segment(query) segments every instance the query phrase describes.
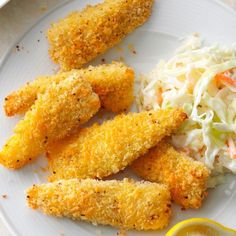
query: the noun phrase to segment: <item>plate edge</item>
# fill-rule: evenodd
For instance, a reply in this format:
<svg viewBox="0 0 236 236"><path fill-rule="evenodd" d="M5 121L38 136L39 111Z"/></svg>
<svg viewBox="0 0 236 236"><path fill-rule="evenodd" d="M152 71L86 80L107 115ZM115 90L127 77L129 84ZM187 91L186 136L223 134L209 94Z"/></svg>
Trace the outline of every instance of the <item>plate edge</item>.
<svg viewBox="0 0 236 236"><path fill-rule="evenodd" d="M33 29L35 25L36 25L40 22L46 17L61 7L75 0L65 0L65 2L59 4L54 7L49 11L45 14L43 15L34 23L26 30L11 44L7 50L3 55L1 60L0 61L0 71L1 71L6 61L15 45L17 45L19 41L21 41L24 36L31 30ZM4 211L1 207L0 210L0 218L2 222L6 227L10 234L11 234L14 236L20 236L19 233L18 235L14 229L14 228L8 220L7 216L6 216ZM204 0L207 1L211 1L215 4L220 6L226 10L227 11L236 16L236 11L231 7L227 5L220 0ZM10 1L11 0L7 0L2 6L0 4L0 8L2 7Z"/></svg>

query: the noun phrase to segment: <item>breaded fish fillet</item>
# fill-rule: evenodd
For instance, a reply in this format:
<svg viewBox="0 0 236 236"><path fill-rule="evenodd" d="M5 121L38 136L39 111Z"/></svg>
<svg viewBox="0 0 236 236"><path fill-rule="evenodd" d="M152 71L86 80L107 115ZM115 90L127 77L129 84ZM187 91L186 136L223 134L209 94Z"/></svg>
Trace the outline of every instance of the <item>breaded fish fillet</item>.
<svg viewBox="0 0 236 236"><path fill-rule="evenodd" d="M171 214L170 194L168 188L164 185L147 182L136 182L125 179L122 181L110 180L112 181L101 181L89 179L81 180L75 178L70 180L62 180L57 182L39 185L35 185L27 191L27 201L30 208L42 210L45 214L60 217L68 217L77 220L84 220L100 224L113 226L125 229L148 230L155 230L164 228L168 225Z"/></svg>
<svg viewBox="0 0 236 236"><path fill-rule="evenodd" d="M62 139L68 135L81 124L85 123L87 121L97 112L100 107L100 102L98 96L92 90L91 86L87 81L71 76L57 84L55 82L50 85L44 94L39 96L35 104L26 114L24 119L17 124L14 130L14 134L7 142L0 153L0 163L6 167L15 169L23 166L43 152L49 143Z"/></svg>
<svg viewBox="0 0 236 236"><path fill-rule="evenodd" d="M135 172L146 180L167 184L170 188L172 199L186 209L189 208L198 208L202 205L202 201L206 194L206 182L209 175L209 171L208 170L203 163L196 161L189 157L184 154L177 151L170 145L166 139L164 139L155 147L149 151L149 152L132 163L132 167Z"/></svg>
<svg viewBox="0 0 236 236"><path fill-rule="evenodd" d="M72 136L48 146L47 155L50 169L53 174L49 177L49 181L53 181L61 179L80 178L102 178L118 172L124 168L141 155L145 154L148 150L156 145L164 137L175 131L186 118L186 114L178 109L170 109L166 110L152 111L147 112L124 114L118 116L113 120L105 122L101 125L96 124L91 127L81 129L81 131Z"/></svg>
<svg viewBox="0 0 236 236"><path fill-rule="evenodd" d="M82 66L106 51L121 41L126 35L145 22L150 17L153 0L105 0L103 3L92 6L88 6L80 12L75 12L56 23L54 23L48 31L47 35L50 45L49 53L53 61L59 64L63 70L68 70L81 68Z"/></svg>
<svg viewBox="0 0 236 236"><path fill-rule="evenodd" d="M133 101L134 75L134 70L126 66L122 63L111 63L113 64L102 65L95 67L89 66L88 68L79 70L73 70L69 72L61 73L56 74L56 75L40 77L30 83L28 83L18 90L8 95L5 99L4 109L7 116L12 116L16 114L21 114L27 111L34 103L40 93L45 93L46 90L51 83L55 82L57 83L65 79L69 76L72 75L77 78L81 77L90 82L93 89L99 96L101 101L101 105L108 110L115 112L121 112L127 110L131 105Z"/></svg>

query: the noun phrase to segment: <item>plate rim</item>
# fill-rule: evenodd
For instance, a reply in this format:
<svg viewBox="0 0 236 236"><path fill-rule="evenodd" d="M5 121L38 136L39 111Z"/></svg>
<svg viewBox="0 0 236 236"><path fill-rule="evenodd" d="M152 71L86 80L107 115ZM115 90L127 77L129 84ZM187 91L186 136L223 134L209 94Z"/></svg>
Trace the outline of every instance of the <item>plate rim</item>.
<svg viewBox="0 0 236 236"><path fill-rule="evenodd" d="M1 3L0 4L0 9L7 4L10 0L6 0Z"/></svg>
<svg viewBox="0 0 236 236"><path fill-rule="evenodd" d="M76 1L74 0L66 0L63 2L58 4L46 13L43 15L39 17L39 19L26 29L23 33L19 35L14 42L10 44L10 45L3 55L0 60L0 72L3 68L5 63L6 63L7 59L10 55L10 54L13 49L24 37L27 34L38 24L46 17L58 9L62 7L71 2ZM2 204L0 202L0 220L1 220L3 224L12 236L19 236L16 231L13 224L9 221L8 217L5 212L2 208ZM236 17L236 10L235 10L221 0L204 0L206 1L210 1L214 4L218 5L219 6L223 9ZM0 8L6 4L11 0L6 0L4 3L0 4Z"/></svg>

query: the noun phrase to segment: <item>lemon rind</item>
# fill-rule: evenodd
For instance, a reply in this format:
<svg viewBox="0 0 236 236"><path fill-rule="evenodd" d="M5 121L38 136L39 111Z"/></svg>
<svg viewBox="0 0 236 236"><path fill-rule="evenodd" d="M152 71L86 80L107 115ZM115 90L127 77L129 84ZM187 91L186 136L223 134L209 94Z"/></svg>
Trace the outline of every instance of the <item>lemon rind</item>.
<svg viewBox="0 0 236 236"><path fill-rule="evenodd" d="M206 222L214 225L225 231L236 234L236 230L229 228L224 226L218 222L215 221L211 219L205 218L193 218L189 219L182 221L178 223L174 226L167 232L166 236L171 236L186 225L190 223L206 223Z"/></svg>

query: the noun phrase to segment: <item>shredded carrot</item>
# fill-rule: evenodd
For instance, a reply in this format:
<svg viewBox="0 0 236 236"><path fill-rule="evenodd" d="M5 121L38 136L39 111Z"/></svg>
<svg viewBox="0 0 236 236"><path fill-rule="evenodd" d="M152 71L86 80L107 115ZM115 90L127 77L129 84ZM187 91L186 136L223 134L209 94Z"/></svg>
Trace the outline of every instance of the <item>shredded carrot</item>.
<svg viewBox="0 0 236 236"><path fill-rule="evenodd" d="M230 155L230 156L232 159L236 159L236 149L235 144L232 138L229 138L228 143L228 151Z"/></svg>
<svg viewBox="0 0 236 236"><path fill-rule="evenodd" d="M163 91L161 87L158 87L156 90L157 102L160 106L161 105L163 101L163 99L162 95Z"/></svg>
<svg viewBox="0 0 236 236"><path fill-rule="evenodd" d="M176 65L176 67L183 67L183 63L181 62L177 62Z"/></svg>
<svg viewBox="0 0 236 236"><path fill-rule="evenodd" d="M232 86L236 87L236 81L233 79L227 76L223 73L219 73L221 74L217 74L215 77L216 81L219 82L224 82Z"/></svg>

